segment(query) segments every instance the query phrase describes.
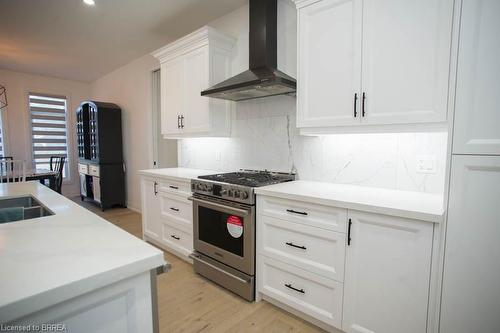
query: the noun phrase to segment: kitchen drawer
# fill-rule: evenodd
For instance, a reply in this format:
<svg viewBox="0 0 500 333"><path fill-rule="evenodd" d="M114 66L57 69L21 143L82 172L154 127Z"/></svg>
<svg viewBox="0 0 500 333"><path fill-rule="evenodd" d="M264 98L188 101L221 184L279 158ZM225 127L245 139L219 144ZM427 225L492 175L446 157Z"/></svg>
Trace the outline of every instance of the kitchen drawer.
<svg viewBox="0 0 500 333"><path fill-rule="evenodd" d="M342 308L343 284L306 271L301 269L261 255L258 255L258 274L257 279L258 291L294 309L306 314L330 325L340 328L342 316Z"/></svg>
<svg viewBox="0 0 500 333"><path fill-rule="evenodd" d="M257 201L258 214L312 226L339 232L346 233L347 209L338 208L291 200L279 198L258 195Z"/></svg>
<svg viewBox="0 0 500 333"><path fill-rule="evenodd" d="M191 185L190 181L185 182L181 182L172 180L167 180L161 179L163 180L158 181L159 185L159 191L162 192L170 193L185 196L191 196L192 192L191 191Z"/></svg>
<svg viewBox="0 0 500 333"><path fill-rule="evenodd" d="M160 214L162 218L176 222L185 229L192 232L192 218L193 220L192 203L187 198L161 191L158 193L160 204Z"/></svg>
<svg viewBox="0 0 500 333"><path fill-rule="evenodd" d="M78 163L78 169L79 173L86 174L88 174L88 166L89 165L85 164Z"/></svg>
<svg viewBox="0 0 500 333"><path fill-rule="evenodd" d="M100 170L99 166L95 165L89 165L88 168L88 173L91 175L99 177L100 175Z"/></svg>
<svg viewBox="0 0 500 333"><path fill-rule="evenodd" d="M305 269L308 271L342 282L344 278L345 248L346 238L346 234L314 227L261 215L257 216L258 231L257 248L260 253L265 255Z"/></svg>
<svg viewBox="0 0 500 333"><path fill-rule="evenodd" d="M186 231L163 222L162 227L162 243L183 255L187 256L193 252L193 238L192 233L186 232Z"/></svg>

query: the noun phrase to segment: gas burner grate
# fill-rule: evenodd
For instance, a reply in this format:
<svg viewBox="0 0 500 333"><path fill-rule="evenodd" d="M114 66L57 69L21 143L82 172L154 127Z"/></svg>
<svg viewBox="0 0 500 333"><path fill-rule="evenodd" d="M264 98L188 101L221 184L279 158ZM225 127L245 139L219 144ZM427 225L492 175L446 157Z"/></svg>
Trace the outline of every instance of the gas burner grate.
<svg viewBox="0 0 500 333"><path fill-rule="evenodd" d="M197 178L202 179L233 184L251 187L256 187L280 183L282 182L294 180L294 174L275 173L266 171L241 171L237 172L200 176Z"/></svg>

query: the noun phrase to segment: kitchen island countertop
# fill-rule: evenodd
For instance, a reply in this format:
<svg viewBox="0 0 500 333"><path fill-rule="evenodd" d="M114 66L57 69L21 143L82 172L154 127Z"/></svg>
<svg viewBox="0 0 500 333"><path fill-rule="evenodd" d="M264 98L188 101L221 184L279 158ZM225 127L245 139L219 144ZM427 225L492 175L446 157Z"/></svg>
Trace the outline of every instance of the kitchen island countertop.
<svg viewBox="0 0 500 333"><path fill-rule="evenodd" d="M20 221L0 224L0 323L8 322L37 311L127 278L149 271L165 264L162 251L135 237L68 199L37 182L0 184L0 198L31 195L52 211L55 215Z"/></svg>

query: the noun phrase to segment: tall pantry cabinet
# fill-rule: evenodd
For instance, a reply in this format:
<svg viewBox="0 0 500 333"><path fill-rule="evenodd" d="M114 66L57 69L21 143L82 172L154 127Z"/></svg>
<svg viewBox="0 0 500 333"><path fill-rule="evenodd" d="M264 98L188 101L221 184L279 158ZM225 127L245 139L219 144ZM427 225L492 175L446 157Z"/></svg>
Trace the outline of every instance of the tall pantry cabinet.
<svg viewBox="0 0 500 333"><path fill-rule="evenodd" d="M103 210L116 205L125 206L125 175L122 146L121 110L116 104L92 101L84 101L77 110L77 139L78 167L80 182L80 194L82 200L88 199L99 205Z"/></svg>
<svg viewBox="0 0 500 333"><path fill-rule="evenodd" d="M440 333L461 333L478 332L491 333L500 332L500 164L500 81L500 39L498 35L500 31L500 0L463 0L461 13L453 137L447 225L440 321Z"/></svg>

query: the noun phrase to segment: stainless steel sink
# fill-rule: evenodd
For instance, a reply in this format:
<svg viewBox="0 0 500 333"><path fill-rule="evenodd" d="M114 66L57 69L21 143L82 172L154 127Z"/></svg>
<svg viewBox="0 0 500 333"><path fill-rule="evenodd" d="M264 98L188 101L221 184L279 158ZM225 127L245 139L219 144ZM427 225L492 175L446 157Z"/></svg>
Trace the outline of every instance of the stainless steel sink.
<svg viewBox="0 0 500 333"><path fill-rule="evenodd" d="M23 196L21 197L15 197L0 199L0 223L5 223L36 218L46 216L50 216L55 214L32 196Z"/></svg>

